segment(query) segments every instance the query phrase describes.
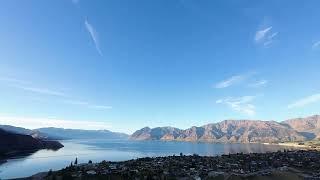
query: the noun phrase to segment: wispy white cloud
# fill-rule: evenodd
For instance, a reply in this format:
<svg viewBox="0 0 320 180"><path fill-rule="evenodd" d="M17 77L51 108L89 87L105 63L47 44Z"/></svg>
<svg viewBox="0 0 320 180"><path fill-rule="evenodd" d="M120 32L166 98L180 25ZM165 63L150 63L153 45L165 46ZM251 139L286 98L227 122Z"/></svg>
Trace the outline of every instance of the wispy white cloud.
<svg viewBox="0 0 320 180"><path fill-rule="evenodd" d="M241 82L247 78L247 76L245 75L236 75L234 76L233 76L216 84L215 87L216 88L226 88L233 85Z"/></svg>
<svg viewBox="0 0 320 180"><path fill-rule="evenodd" d="M93 26L89 23L87 19L85 21L85 26L90 35L90 36L93 41L95 45L96 49L101 56L103 55L101 50L100 47L99 43L98 34Z"/></svg>
<svg viewBox="0 0 320 180"><path fill-rule="evenodd" d="M36 94L39 95L55 96L59 98L55 100L55 102L67 104L74 105L84 106L91 109L101 110L105 110L112 109L112 106L100 105L94 104L84 101L80 101L75 98L70 97L69 95L61 91L58 91L46 88L39 87L33 86L30 82L15 78L4 77L0 77L0 82L5 82L4 84L9 87L16 88L25 91L31 92ZM44 102L47 101L41 97L37 96L35 97L30 97L32 100Z"/></svg>
<svg viewBox="0 0 320 180"><path fill-rule="evenodd" d="M66 100L61 101L66 104L77 105L89 105L89 103L88 102L75 100L66 99Z"/></svg>
<svg viewBox="0 0 320 180"><path fill-rule="evenodd" d="M43 88L32 86L30 82L28 81L22 80L17 78L7 77L0 77L0 82L5 82L5 85L26 91L42 94L56 96L61 96L65 97L66 95L66 94L60 91L53 90L45 88Z"/></svg>
<svg viewBox="0 0 320 180"><path fill-rule="evenodd" d="M273 43L274 39L278 34L278 32L276 32L268 36L267 37L264 43L262 44L266 47L267 47L271 44Z"/></svg>
<svg viewBox="0 0 320 180"><path fill-rule="evenodd" d="M95 109L99 109L103 110L112 109L112 106L98 105L91 105L88 107Z"/></svg>
<svg viewBox="0 0 320 180"><path fill-rule="evenodd" d="M263 43L263 46L268 47L270 44L271 46L272 41L267 41Z"/></svg>
<svg viewBox="0 0 320 180"><path fill-rule="evenodd" d="M259 30L256 32L255 37L255 41L258 41L256 42L263 40L267 34L272 28L272 26L266 28L265 29Z"/></svg>
<svg viewBox="0 0 320 180"><path fill-rule="evenodd" d="M259 81L249 84L249 88L250 87L256 88L265 86L269 83L268 82L267 80L259 80Z"/></svg>
<svg viewBox="0 0 320 180"><path fill-rule="evenodd" d="M269 37L268 35L268 39L272 39L278 35L278 32L276 32L272 33Z"/></svg>
<svg viewBox="0 0 320 180"><path fill-rule="evenodd" d="M67 104L76 105L84 106L91 109L102 110L107 110L112 109L112 106L100 105L92 104L88 102L84 101L73 100L67 99L69 100L63 100L62 102Z"/></svg>
<svg viewBox="0 0 320 180"><path fill-rule="evenodd" d="M31 83L23 80L10 77L0 77L0 81L11 83L27 84L29 84Z"/></svg>
<svg viewBox="0 0 320 180"><path fill-rule="evenodd" d="M274 40L274 39L278 34L278 32L272 32L272 26L266 28L265 29L259 30L256 33L254 39L256 43L260 43L264 45L265 46L269 46Z"/></svg>
<svg viewBox="0 0 320 180"><path fill-rule="evenodd" d="M214 87L219 89L224 88L226 88L236 84L238 84L246 80L253 75L257 73L255 72L247 72L249 73L242 74L231 76L231 77L221 81L214 85Z"/></svg>
<svg viewBox="0 0 320 180"><path fill-rule="evenodd" d="M244 96L240 97L229 97L222 99L217 100L216 103L219 104L224 104L228 106L233 110L247 115L250 116L256 115L255 114L255 107L252 103L252 101L257 97L255 96Z"/></svg>
<svg viewBox="0 0 320 180"><path fill-rule="evenodd" d="M67 95L65 93L58 91L47 89L45 88L33 87L18 85L11 85L9 86L13 87L27 91L31 92L36 93L47 95L57 96L66 97Z"/></svg>
<svg viewBox="0 0 320 180"><path fill-rule="evenodd" d="M294 102L288 105L288 109L303 107L308 105L311 104L315 103L320 102L320 92L319 94L315 94L301 99Z"/></svg>
<svg viewBox="0 0 320 180"><path fill-rule="evenodd" d="M313 50L314 49L320 48L320 41L316 41L318 42L315 42L312 46Z"/></svg>
<svg viewBox="0 0 320 180"><path fill-rule="evenodd" d="M0 124L4 124L9 125L21 127L32 129L46 127L68 128L73 129L78 129L95 130L110 129L111 125L105 122L90 120L83 121L81 120L68 120L55 118L55 117L51 118L47 118L21 117L10 116L4 115L0 115Z"/></svg>

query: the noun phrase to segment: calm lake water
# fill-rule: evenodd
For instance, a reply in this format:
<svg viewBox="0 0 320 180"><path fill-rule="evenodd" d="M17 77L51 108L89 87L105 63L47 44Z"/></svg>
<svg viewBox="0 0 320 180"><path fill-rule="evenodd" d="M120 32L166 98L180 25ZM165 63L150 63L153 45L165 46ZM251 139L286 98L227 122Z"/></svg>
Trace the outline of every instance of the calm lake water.
<svg viewBox="0 0 320 180"><path fill-rule="evenodd" d="M0 165L0 179L16 178L29 176L41 172L51 170L57 170L65 167L77 157L80 164L91 160L94 162L99 162L103 160L112 161L119 161L148 156L152 157L154 156L179 155L180 152L187 155L195 153L201 155L213 156L217 155L242 152L246 153L253 152L269 152L287 149L292 149L292 147L287 147L275 145L253 144L224 144L202 143L180 142L147 141L131 141L123 140L119 141L101 140L72 140L68 141L62 141L62 143L65 147L57 151L47 150L40 150L26 157L22 157L8 160L8 162Z"/></svg>

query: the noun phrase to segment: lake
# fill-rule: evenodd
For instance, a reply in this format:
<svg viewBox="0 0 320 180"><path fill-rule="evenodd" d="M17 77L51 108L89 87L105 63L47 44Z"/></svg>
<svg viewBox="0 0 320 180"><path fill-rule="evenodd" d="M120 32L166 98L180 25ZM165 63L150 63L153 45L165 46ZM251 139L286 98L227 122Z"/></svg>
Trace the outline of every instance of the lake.
<svg viewBox="0 0 320 180"><path fill-rule="evenodd" d="M40 150L28 156L10 159L5 163L0 165L0 179L17 178L30 176L39 172L47 171L51 169L56 170L66 167L77 157L78 159L78 163L85 163L91 160L94 162L99 162L103 160L112 161L120 161L149 156L150 157L158 156L177 155L181 152L186 155L190 155L195 153L200 155L213 156L217 155L242 152L245 153L255 152L259 153L266 152L270 152L287 149L294 149L291 147L287 147L276 145L254 144L227 144L205 143L179 142L153 141L140 141L118 140L98 140L76 140L60 141L65 147L58 150L59 151L45 150Z"/></svg>

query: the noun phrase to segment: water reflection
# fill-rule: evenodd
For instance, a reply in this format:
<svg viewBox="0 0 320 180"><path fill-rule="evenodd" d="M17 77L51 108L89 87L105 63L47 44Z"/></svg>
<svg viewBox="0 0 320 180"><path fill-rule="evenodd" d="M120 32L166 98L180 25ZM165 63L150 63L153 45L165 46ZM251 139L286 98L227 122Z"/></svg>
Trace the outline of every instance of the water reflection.
<svg viewBox="0 0 320 180"><path fill-rule="evenodd" d="M62 142L65 147L58 150L59 151L45 150L41 150L34 153L29 156L9 160L5 163L0 165L0 178L10 178L25 177L39 172L46 171L51 169L55 170L60 169L68 165L78 157L78 162L81 163L87 162L91 160L94 162L99 162L103 160L114 161L119 161L148 156L152 157L157 156L177 155L181 152L186 155L195 153L200 155L211 156L217 155L242 152L246 153L251 152L260 152L277 151L289 148L275 145L253 144L222 144L202 143L180 142L147 141L117 141L95 140L78 140L76 141L64 141Z"/></svg>

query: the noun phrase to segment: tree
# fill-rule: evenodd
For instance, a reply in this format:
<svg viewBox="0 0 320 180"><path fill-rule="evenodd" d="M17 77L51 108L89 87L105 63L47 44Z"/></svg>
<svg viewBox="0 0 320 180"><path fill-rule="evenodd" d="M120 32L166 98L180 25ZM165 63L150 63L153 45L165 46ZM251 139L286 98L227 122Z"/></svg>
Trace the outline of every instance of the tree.
<svg viewBox="0 0 320 180"><path fill-rule="evenodd" d="M52 174L52 169L50 169L47 175L48 176L50 177Z"/></svg>
<svg viewBox="0 0 320 180"><path fill-rule="evenodd" d="M109 165L107 161L103 160L100 164L104 167L108 167Z"/></svg>
<svg viewBox="0 0 320 180"><path fill-rule="evenodd" d="M77 156L74 163L76 166L78 163Z"/></svg>
<svg viewBox="0 0 320 180"><path fill-rule="evenodd" d="M88 163L91 164L92 164L92 161L90 159Z"/></svg>

